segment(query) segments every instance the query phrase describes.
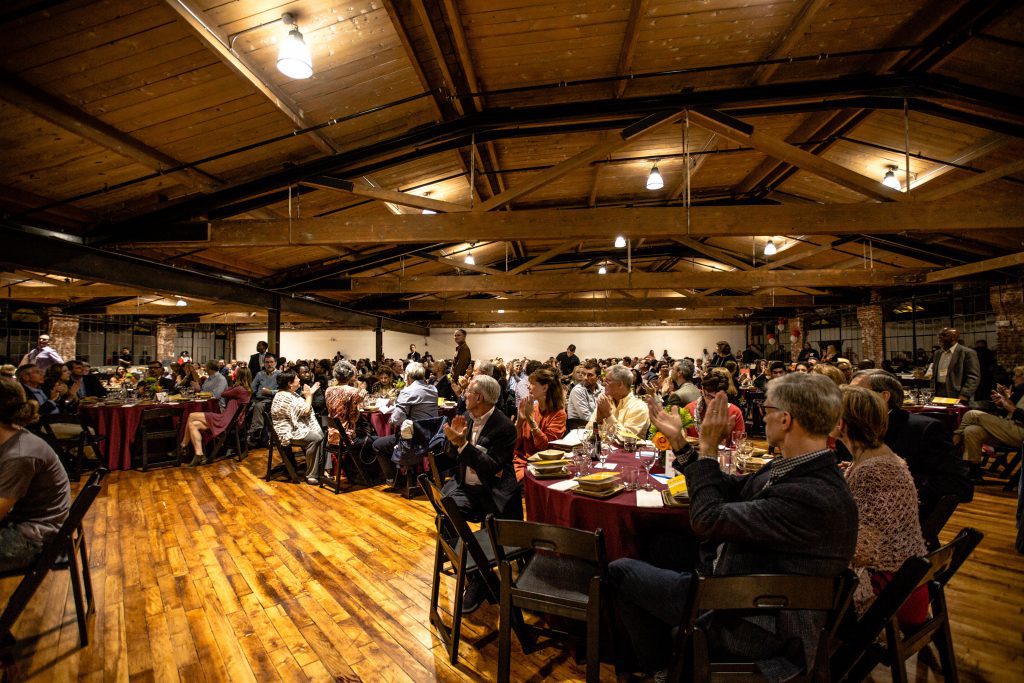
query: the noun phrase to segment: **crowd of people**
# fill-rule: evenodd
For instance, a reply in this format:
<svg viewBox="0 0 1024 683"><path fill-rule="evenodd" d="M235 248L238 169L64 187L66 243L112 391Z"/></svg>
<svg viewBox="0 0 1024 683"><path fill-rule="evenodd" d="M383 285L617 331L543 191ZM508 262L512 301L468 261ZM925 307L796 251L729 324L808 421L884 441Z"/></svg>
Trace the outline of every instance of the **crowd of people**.
<svg viewBox="0 0 1024 683"><path fill-rule="evenodd" d="M205 390L221 401L222 411L190 415L181 447L193 449L192 467L204 464L203 434L221 434L243 411L251 411L247 436L252 445L265 445L272 431L278 441L305 449L308 483L317 484L326 466L322 444L346 442L355 452L371 452L384 480L394 483L402 443L414 425L438 418L440 402L454 401L456 416L439 428L447 445L440 464L454 473L443 489L471 522L486 517L523 518L523 482L529 458L574 427L605 427L609 433L646 436L651 425L668 439L689 487L692 529L713 548L714 562L694 568L712 574L783 573L833 575L850 566L861 576L855 604L862 610L906 558L925 551L922 525L943 495L970 502L973 491L966 463L978 463L986 443L1019 444L1024 435L1024 366L1014 369L1012 388L996 384L988 397L979 396L980 368L976 352L959 344L957 330L943 329L928 372L933 393L966 404L989 397L998 413L970 409L953 435L937 421L904 410L905 388L899 377L864 360L855 365L827 347L819 354L806 348L791 362L756 358L750 345L737 360L726 341L706 357L673 359L668 352L610 358L582 358L573 344L549 359L473 359L464 329L456 332L451 360L434 359L411 346L406 359L284 359L260 342L248 362L209 361L199 366L184 352L169 369L154 360L143 377L118 371L105 388L85 363L48 353L49 338L42 336L31 360L15 370L16 381L0 379L0 561L19 561L54 531L66 503L67 481L59 476L43 442L23 433L37 414L73 412L81 399L121 387L146 385L165 392ZM625 557L609 567L617 609L640 667L652 673L664 669L670 630L684 615L692 572L668 571ZM793 636L809 647L806 615L776 626L715 624L723 643L763 658L764 671L784 677L810 662L810 650L778 658ZM745 427L753 410L763 422L768 443L780 455L754 475L727 475L718 467L718 445ZM362 413L368 402L389 407L390 433L375 434ZM899 616L909 626L923 621L928 602L922 593ZM462 610L472 612L485 594L479 579L468 580ZM50 506L44 511L24 481L45 485ZM686 407L695 424L682 425L677 407ZM28 479L7 475L35 463ZM36 520L36 527L23 526L26 515ZM331 425L324 435L321 417Z"/></svg>

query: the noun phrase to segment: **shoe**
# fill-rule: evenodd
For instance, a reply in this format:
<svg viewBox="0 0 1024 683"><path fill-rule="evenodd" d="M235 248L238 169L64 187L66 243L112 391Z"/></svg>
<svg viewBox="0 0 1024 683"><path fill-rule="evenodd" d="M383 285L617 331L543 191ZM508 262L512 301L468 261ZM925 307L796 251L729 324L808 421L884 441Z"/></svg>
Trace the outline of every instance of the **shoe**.
<svg viewBox="0 0 1024 683"><path fill-rule="evenodd" d="M307 484L313 485L317 485L320 483L318 478L316 477L311 476L306 478Z"/></svg>
<svg viewBox="0 0 1024 683"><path fill-rule="evenodd" d="M187 464L186 467L193 468L207 463L206 455L197 455L193 457L190 463Z"/></svg>
<svg viewBox="0 0 1024 683"><path fill-rule="evenodd" d="M475 575L468 578L464 592L461 610L461 615L466 615L475 611L479 608L483 601L485 593L485 585L482 579Z"/></svg>
<svg viewBox="0 0 1024 683"><path fill-rule="evenodd" d="M394 488L396 480L395 478L386 478L385 481L386 486L390 488Z"/></svg>

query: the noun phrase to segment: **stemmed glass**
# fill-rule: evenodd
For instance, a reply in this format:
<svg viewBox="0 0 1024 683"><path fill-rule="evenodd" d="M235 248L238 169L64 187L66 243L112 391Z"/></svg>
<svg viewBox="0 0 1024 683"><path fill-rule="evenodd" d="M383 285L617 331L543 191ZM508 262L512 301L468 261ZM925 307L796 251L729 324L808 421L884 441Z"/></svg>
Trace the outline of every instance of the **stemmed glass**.
<svg viewBox="0 0 1024 683"><path fill-rule="evenodd" d="M657 459L658 451L647 449L638 451L638 455L641 465L646 469L646 477L643 486L644 490L654 490L653 482L650 473Z"/></svg>
<svg viewBox="0 0 1024 683"><path fill-rule="evenodd" d="M737 430L732 432L732 445L735 450L741 451L747 439L747 435L745 431Z"/></svg>

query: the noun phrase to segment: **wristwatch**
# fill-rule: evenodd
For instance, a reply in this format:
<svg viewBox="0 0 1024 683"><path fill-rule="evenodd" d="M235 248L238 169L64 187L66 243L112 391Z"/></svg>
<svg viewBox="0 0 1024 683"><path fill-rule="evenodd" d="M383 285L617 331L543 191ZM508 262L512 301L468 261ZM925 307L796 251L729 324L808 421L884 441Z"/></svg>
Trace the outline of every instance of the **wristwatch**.
<svg viewBox="0 0 1024 683"><path fill-rule="evenodd" d="M678 472L682 472L686 466L696 461L699 457L699 450L687 442L683 446L678 449L673 449L675 458L672 464L674 469Z"/></svg>

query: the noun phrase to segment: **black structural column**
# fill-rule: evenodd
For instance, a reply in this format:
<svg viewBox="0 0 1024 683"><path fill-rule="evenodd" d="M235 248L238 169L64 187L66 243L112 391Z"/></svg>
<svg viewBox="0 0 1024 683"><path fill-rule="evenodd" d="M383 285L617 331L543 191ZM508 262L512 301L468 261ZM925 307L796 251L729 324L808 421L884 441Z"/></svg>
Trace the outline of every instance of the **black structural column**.
<svg viewBox="0 0 1024 683"><path fill-rule="evenodd" d="M267 340L270 352L276 355L280 356L281 316L281 304L280 295L274 293L271 298L271 306L268 310L267 335Z"/></svg>
<svg viewBox="0 0 1024 683"><path fill-rule="evenodd" d="M384 359L383 346L383 330L382 321L379 319L375 327L375 353L377 362L379 363Z"/></svg>

